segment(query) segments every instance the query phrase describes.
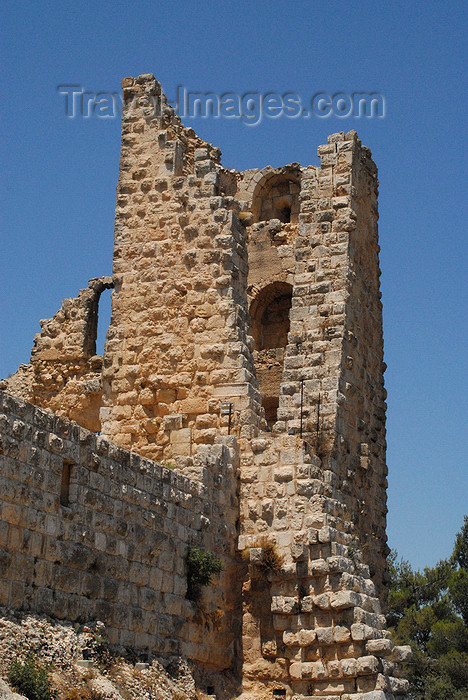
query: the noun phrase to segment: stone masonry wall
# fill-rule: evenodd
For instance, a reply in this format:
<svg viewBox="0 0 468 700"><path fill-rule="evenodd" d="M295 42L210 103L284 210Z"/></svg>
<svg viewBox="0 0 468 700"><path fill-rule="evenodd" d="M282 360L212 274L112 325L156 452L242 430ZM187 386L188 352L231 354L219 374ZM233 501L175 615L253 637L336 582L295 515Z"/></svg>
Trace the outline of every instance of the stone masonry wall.
<svg viewBox="0 0 468 700"><path fill-rule="evenodd" d="M166 100L153 76L124 80L124 97L133 99L132 106L124 110L121 163L117 198L113 277L114 281L113 314L105 351L103 376L104 404L101 415L103 433L120 444L156 459L180 457L190 458L200 443L212 443L221 425L227 425L227 417L220 414L221 402L233 402L233 434L249 433L261 420L260 402L247 335L247 259L244 228L232 211L233 197L221 194L218 150L198 139L191 129L183 129L178 119L170 110L157 117L153 108Z"/></svg>
<svg viewBox="0 0 468 700"><path fill-rule="evenodd" d="M242 534L239 539L239 547L250 559L249 575L244 585L243 608L243 682L246 693L284 688L290 694L322 698L371 699L405 697L408 685L397 662L408 657L409 649L392 646L368 567L363 560L362 552L355 544L354 526L342 492L340 479L331 467L327 467L299 436L283 435L252 440L252 454L244 456L241 505ZM265 553L270 546L281 560L276 570L264 565Z"/></svg>
<svg viewBox="0 0 468 700"><path fill-rule="evenodd" d="M83 342L84 300L96 298L96 289L67 302L43 329L31 362L2 386L62 415L71 416L114 442L108 442L44 412L6 397L6 514L10 554L6 595L11 604L50 608L72 619L97 610L107 615L115 642L149 647L155 629L156 647L207 663L213 653L218 669L243 658L243 688L254 696L279 689L307 697L349 700L388 700L405 695L407 685L398 666L409 649L392 647L379 606L385 590L386 523L385 396L377 230L377 168L355 132L333 134L318 149L319 167L292 165L239 172L222 169L219 150L184 128L152 74L122 81L124 102L121 157L116 209L111 322L102 363ZM184 597L183 556L191 542L201 542L223 555L227 568L202 619L210 631L203 634L201 619ZM73 453L71 493L80 497L68 507L59 506L61 468ZM78 387L99 388L91 410L80 403ZM250 562L247 577L233 555L239 523L238 547ZM234 438L239 444L240 499L236 496ZM281 562L273 572L262 566L269 547ZM80 344L80 357L66 355L68 334ZM171 460L181 472L173 473L144 458ZM31 487L44 505L35 510L27 499ZM32 512L25 525L14 499ZM17 587L21 566L28 573L25 588ZM101 578L89 575L89 567L103 571Z"/></svg>
<svg viewBox="0 0 468 700"><path fill-rule="evenodd" d="M277 422L272 427L272 434L263 433L242 448L241 529L240 548L250 553L252 565L249 579L244 587L244 683L249 690L262 682L270 689L275 681L301 695L359 697L366 693L405 695L407 686L394 662L407 652L392 651L379 605L385 561L385 450L381 312L378 283L377 192L376 167L354 133L331 135L328 145L319 147L321 168L303 168L298 233L294 242L296 262L292 279L292 303ZM276 575L261 568L264 545L275 547L284 562Z"/></svg>
<svg viewBox="0 0 468 700"><path fill-rule="evenodd" d="M89 280L87 288L81 290L76 298L62 300L62 305L53 318L41 320L41 332L35 335L30 364L21 366L14 375L0 383L0 388L40 406L51 410L61 416L66 417L95 432L100 430L99 412L102 405L101 379L102 357L96 354L96 343L99 299L103 291L114 287L111 277L102 277Z"/></svg>
<svg viewBox="0 0 468 700"><path fill-rule="evenodd" d="M110 641L120 647L152 653L180 653L204 665L221 670L232 664L239 622L235 556L236 522L238 515L237 486L237 461L234 438L222 439L199 452L187 477L117 446L60 417L0 391L0 605L47 614L55 618L84 623L98 618L105 622ZM189 546L202 546L222 557L224 571L199 606L186 599L185 557ZM64 465L70 472L69 493L63 483Z"/></svg>
<svg viewBox="0 0 468 700"><path fill-rule="evenodd" d="M341 467L343 499L351 513L362 552L380 596L385 589L385 560L389 551L386 541L386 501L387 479L385 427L386 394L384 380L382 313L377 222L378 217L377 200L378 189L377 168L372 160L370 150L362 146L356 136L354 147L348 146L348 157L352 165L350 206L355 216L355 226L350 226L348 248L349 265L348 276L348 292L345 303L346 330L344 336L338 392L341 399L338 405L336 429L340 438L337 444L336 461ZM331 145L342 152L348 144L338 142Z"/></svg>
<svg viewBox="0 0 468 700"><path fill-rule="evenodd" d="M290 328L283 375L276 430L300 432L301 380L302 384L302 417L303 435L309 446L340 479L342 501L346 506L366 562L370 566L380 596L383 590L382 581L385 567L386 543L385 533L386 507L384 416L382 365L382 333L378 273L377 210L377 172L367 149L362 148L355 132L330 135L328 144L319 147L320 168L304 169L302 176L301 209L295 252L296 260ZM369 450L374 454L372 477L363 477L356 464L365 465Z"/></svg>

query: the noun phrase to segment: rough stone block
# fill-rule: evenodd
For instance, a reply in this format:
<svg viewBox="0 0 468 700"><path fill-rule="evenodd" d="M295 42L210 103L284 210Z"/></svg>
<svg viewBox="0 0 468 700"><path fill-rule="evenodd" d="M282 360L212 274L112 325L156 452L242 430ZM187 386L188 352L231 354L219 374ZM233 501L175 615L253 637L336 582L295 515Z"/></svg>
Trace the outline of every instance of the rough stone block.
<svg viewBox="0 0 468 700"><path fill-rule="evenodd" d="M413 653L411 647L408 645L403 645L401 646L395 646L393 649L392 657L395 661L402 662L406 662L411 660Z"/></svg>
<svg viewBox="0 0 468 700"><path fill-rule="evenodd" d="M383 656L387 656L391 655L393 648L393 642L389 639L375 639L373 640L369 640L366 644L366 650L368 654L372 654L379 657Z"/></svg>
<svg viewBox="0 0 468 700"><path fill-rule="evenodd" d="M326 627L320 628L316 628L317 641L321 644L326 645L333 644L334 639L333 638L333 627Z"/></svg>
<svg viewBox="0 0 468 700"><path fill-rule="evenodd" d="M339 591L331 601L331 607L338 610L354 607L359 605L361 601L360 595L354 591Z"/></svg>
<svg viewBox="0 0 468 700"><path fill-rule="evenodd" d="M297 638L298 642L301 647L305 647L311 645L316 639L317 634L315 630L309 630L301 629L297 634Z"/></svg>
<svg viewBox="0 0 468 700"><path fill-rule="evenodd" d="M358 675L367 675L377 673L379 666L378 659L374 656L363 656L357 659L357 671Z"/></svg>

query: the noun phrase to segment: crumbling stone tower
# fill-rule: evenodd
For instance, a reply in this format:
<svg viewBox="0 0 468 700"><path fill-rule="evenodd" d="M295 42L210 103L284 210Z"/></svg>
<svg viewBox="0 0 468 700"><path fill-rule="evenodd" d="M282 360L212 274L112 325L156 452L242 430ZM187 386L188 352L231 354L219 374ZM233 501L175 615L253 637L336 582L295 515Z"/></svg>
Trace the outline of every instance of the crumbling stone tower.
<svg viewBox="0 0 468 700"><path fill-rule="evenodd" d="M92 305L103 288L112 286L112 315L103 359L94 357L88 324L80 325L75 340L81 360L72 381L40 393L43 373L70 375L69 354L52 353L58 333L47 333L55 319L43 325L30 366L22 368L4 387L94 430L119 445L154 460L173 463L189 477L200 450L225 435L240 452L238 550L250 561L243 580L242 633L231 650L235 658L243 657L242 677L246 691L281 689L310 697L385 698L405 694L405 682L393 676L395 663L405 652L392 649L378 601L384 590L386 535L385 393L377 227L377 168L355 132L333 134L318 150L320 166L297 165L238 172L221 167L220 151L181 124L152 74L123 80L124 105L121 160L117 196L113 276L90 282ZM83 395L83 387L92 388L92 406L70 397ZM267 566L267 552L275 556L279 566Z"/></svg>

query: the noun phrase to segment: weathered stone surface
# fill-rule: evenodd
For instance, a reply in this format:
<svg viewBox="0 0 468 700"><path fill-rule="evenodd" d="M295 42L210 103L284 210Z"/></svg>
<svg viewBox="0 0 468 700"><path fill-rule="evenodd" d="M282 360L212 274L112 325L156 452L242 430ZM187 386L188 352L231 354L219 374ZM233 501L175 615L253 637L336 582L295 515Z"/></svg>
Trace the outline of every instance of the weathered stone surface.
<svg viewBox="0 0 468 700"><path fill-rule="evenodd" d="M357 673L360 675L376 674L378 670L378 659L374 656L362 656L357 659Z"/></svg>
<svg viewBox="0 0 468 700"><path fill-rule="evenodd" d="M411 647L409 645L405 645L401 646L394 646L392 656L395 661L404 662L409 661L412 657L413 653Z"/></svg>
<svg viewBox="0 0 468 700"><path fill-rule="evenodd" d="M320 166L289 165L236 172L221 167L219 150L182 125L151 74L125 79L120 173L117 191L113 278L96 278L40 327L30 362L0 386L28 401L3 397L1 457L6 463L2 514L6 525L4 564L8 572L0 588L0 600L74 620L95 613L107 618L114 639L124 646L160 646L165 654L179 649L200 663L223 669L230 665L234 648L244 648L244 675L261 696L270 682L286 682L294 693L346 697L377 692L378 659L390 649L376 595L382 596L386 549L385 400L377 225L377 168L355 132L333 134L319 150ZM203 616L186 599L185 552L194 542L221 555L226 567ZM94 355L99 295L112 287L112 315L103 358ZM237 535L249 573L242 582L235 547ZM106 437L101 439L62 418L66 417ZM407 652L394 650L390 659L406 659ZM243 620L237 618L243 595Z"/></svg>
<svg viewBox="0 0 468 700"><path fill-rule="evenodd" d="M354 591L351 590L347 591L339 591L331 602L332 608L337 609L342 609L354 607L360 604L361 600L359 595Z"/></svg>
<svg viewBox="0 0 468 700"><path fill-rule="evenodd" d="M366 650L368 654L372 654L378 656L388 656L392 654L393 647L393 643L388 639L374 639L376 640L371 640L366 643Z"/></svg>
<svg viewBox="0 0 468 700"><path fill-rule="evenodd" d="M0 456L0 490L5 551L0 548L0 562L3 566L0 605L26 611L35 611L69 621L105 619L108 637L119 647L136 646L143 650L156 647L161 651L181 652L187 638L193 637L191 657L203 663L209 658L221 667L229 663L235 595L231 583L235 559L235 524L238 512L236 472L238 458L233 440L219 438L218 443L199 453L198 461L203 470L203 484L121 448L63 419L26 404L21 400L0 392L0 413L6 417L2 424L3 452ZM206 619L195 619L192 603L186 599L187 586L185 557L189 546L206 547L221 557L224 567L219 586L213 588L204 603ZM211 616L218 621L207 633L206 622ZM21 437L16 437L21 416L24 429ZM29 457L35 453L41 456L33 465ZM45 418L52 432L41 429ZM157 637L148 636L147 631L157 629Z"/></svg>
<svg viewBox="0 0 468 700"><path fill-rule="evenodd" d="M0 677L0 700L26 700L24 696L17 693L11 690L4 681Z"/></svg>

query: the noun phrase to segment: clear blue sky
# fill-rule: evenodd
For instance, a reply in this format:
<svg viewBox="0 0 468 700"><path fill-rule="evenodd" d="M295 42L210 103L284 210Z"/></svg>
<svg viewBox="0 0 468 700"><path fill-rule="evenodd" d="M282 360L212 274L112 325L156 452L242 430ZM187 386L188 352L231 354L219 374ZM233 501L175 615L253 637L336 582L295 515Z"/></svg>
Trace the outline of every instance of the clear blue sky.
<svg viewBox="0 0 468 700"><path fill-rule="evenodd" d="M111 273L114 209L120 142L120 119L66 119L58 84L78 84L93 92L117 92L122 77L153 71L170 99L180 84L196 92L296 92L305 99L318 92L381 92L387 101L384 119L270 119L253 128L228 119L186 119L199 135L222 148L224 166L239 169L289 163L318 164L316 149L333 132L355 128L379 166L381 259L388 397L389 543L416 566L430 565L449 553L468 506L467 457L467 255L466 156L467 120L465 46L467 30L466 2L363 2L316 0L253 2L102 1L98 2L21 0L2 4L2 194L0 295L0 377L14 372L20 362L27 362L39 319L51 317L65 297L75 296L91 277Z"/></svg>

